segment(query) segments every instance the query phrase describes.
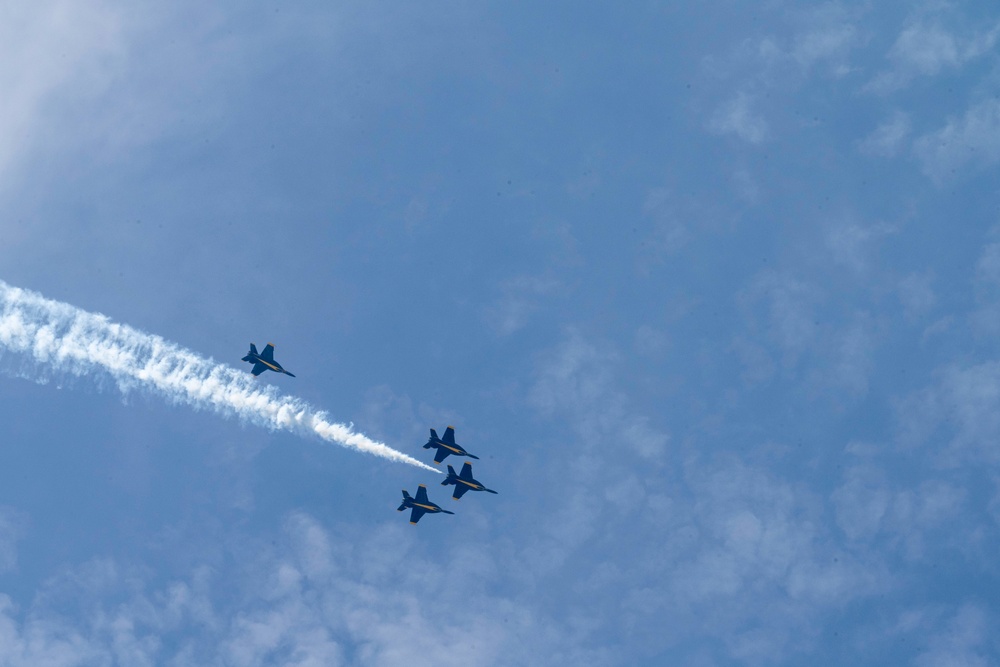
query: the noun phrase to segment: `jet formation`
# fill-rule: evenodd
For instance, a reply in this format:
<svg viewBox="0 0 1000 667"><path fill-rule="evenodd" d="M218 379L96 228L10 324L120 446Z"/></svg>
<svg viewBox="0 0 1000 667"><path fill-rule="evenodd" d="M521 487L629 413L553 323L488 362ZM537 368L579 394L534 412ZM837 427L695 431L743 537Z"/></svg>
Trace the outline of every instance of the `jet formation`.
<svg viewBox="0 0 1000 667"><path fill-rule="evenodd" d="M279 363L274 360L274 344L268 343L259 355L255 344L251 343L249 353L241 359L242 361L252 363L253 367L250 372L255 377L260 375L264 371L269 370L295 377L295 375L284 369Z"/></svg>
<svg viewBox="0 0 1000 667"><path fill-rule="evenodd" d="M443 437L439 437L435 429L430 428L430 437L423 447L425 449L435 449L434 463L440 464L450 455L462 456L478 460L479 457L467 451L455 441L455 427L447 426ZM410 524L417 524L423 515L439 513L454 514L429 500L425 484L419 484L417 490L415 499L406 490L402 490L403 499L397 511L411 509ZM453 500L460 500L467 491L484 491L496 495L497 491L487 488L472 476L472 464L466 461L460 473L456 473L452 466L448 465L448 477L440 483L444 486L454 485ZM249 351L241 360L253 364L251 373L255 378L265 371L269 370L295 377L295 375L284 369L274 358L274 344L268 343L260 353L252 342Z"/></svg>
<svg viewBox="0 0 1000 667"><path fill-rule="evenodd" d="M435 449L434 463L440 464L450 455L462 456L478 460L479 457L469 452L455 442L455 427L447 426L443 438L439 437L435 429L430 429L430 437L423 449ZM414 499L406 490L402 490L403 499L397 511L411 509L410 524L417 524L423 515L439 513L454 514L429 500L425 484L419 484ZM460 473L456 473L452 466L448 465L448 476L441 484L445 486L454 485L453 500L459 500L467 491L484 491L495 495L499 492L487 488L472 476L472 463L465 462ZM252 342L249 351L241 360L252 364L251 374L255 377L268 370L296 377L284 368L274 358L274 344L268 343L260 353Z"/></svg>
<svg viewBox="0 0 1000 667"><path fill-rule="evenodd" d="M448 456L453 454L479 460L479 457L468 452L455 442L455 429L451 426L447 426L442 439L434 429L430 429L430 437L423 449L436 449L434 462L439 464ZM454 485L453 500L459 500L467 491L484 491L495 495L499 492L487 488L472 476L472 463L467 461L464 464L460 473L456 473L452 466L448 465L448 477L440 483L444 486ZM410 524L416 524L425 513L454 513L443 509L428 499L426 485L418 485L416 500L412 498L407 491L403 490L403 501L397 511L411 508Z"/></svg>

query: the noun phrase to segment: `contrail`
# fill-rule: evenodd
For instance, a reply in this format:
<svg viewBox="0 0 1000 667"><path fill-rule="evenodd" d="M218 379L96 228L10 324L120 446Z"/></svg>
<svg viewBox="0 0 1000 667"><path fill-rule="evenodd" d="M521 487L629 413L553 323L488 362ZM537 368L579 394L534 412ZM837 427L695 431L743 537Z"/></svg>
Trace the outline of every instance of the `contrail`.
<svg viewBox="0 0 1000 667"><path fill-rule="evenodd" d="M68 304L48 299L35 292L13 287L0 280L0 349L32 356L36 362L56 371L82 376L106 371L124 394L139 388L155 392L174 402L212 410L226 416L234 416L253 424L303 435L315 435L327 441L392 460L439 472L415 459L352 430L350 426L329 421L328 415L298 398L280 394L273 386L261 386L249 375L213 361L162 338L110 320L103 315L85 311Z"/></svg>

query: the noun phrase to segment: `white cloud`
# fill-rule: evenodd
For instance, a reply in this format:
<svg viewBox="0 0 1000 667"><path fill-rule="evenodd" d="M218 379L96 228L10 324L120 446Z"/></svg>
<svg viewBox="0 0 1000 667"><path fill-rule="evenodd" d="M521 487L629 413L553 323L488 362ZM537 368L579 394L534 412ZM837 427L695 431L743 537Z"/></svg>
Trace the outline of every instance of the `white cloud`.
<svg viewBox="0 0 1000 667"><path fill-rule="evenodd" d="M982 167L990 167L1000 161L1000 100L985 100L970 107L961 118L950 118L943 128L918 138L914 143L914 151L921 164L925 174L936 181L941 182L951 174L970 163Z"/></svg>
<svg viewBox="0 0 1000 667"><path fill-rule="evenodd" d="M818 62L830 62L834 76L843 76L850 71L848 60L850 52L860 44L862 40L856 26L840 17L831 16L828 20L796 35L790 50L791 57L803 67L807 68Z"/></svg>
<svg viewBox="0 0 1000 667"><path fill-rule="evenodd" d="M543 299L559 292L561 285L559 281L551 277L522 275L503 281L500 285L501 297L496 303L484 309L483 318L490 327L497 335L507 336L525 327L533 314L540 306Z"/></svg>
<svg viewBox="0 0 1000 667"><path fill-rule="evenodd" d="M762 144L768 137L768 126L762 115L754 110L755 98L746 92L741 92L728 102L719 107L712 115L708 122L708 129L714 133L722 135L727 134L733 134L745 141L752 144Z"/></svg>
<svg viewBox="0 0 1000 667"><path fill-rule="evenodd" d="M732 656L756 664L772 664L783 661L809 645L813 614L876 593L890 582L878 565L864 564L836 546L819 521L819 509L810 494L764 471L732 460L703 470L692 469L684 480L693 493L694 504L680 515L675 535L683 522L693 524L699 538L683 547L664 550L668 584L663 596L675 607L687 607L697 614L713 608L714 631L726 644Z"/></svg>
<svg viewBox="0 0 1000 667"><path fill-rule="evenodd" d="M545 414L565 414L574 420L573 429L589 444L597 444L611 437L621 439L621 443L646 459L654 459L662 455L668 439L667 435L651 427L648 418L636 414L630 409L627 395L615 387L614 367L620 356L613 349L603 349L585 340L579 332L570 329L567 339L548 355L539 370L537 379L529 394L529 403ZM628 437L622 437L623 430Z"/></svg>
<svg viewBox="0 0 1000 667"><path fill-rule="evenodd" d="M608 443L614 442L616 453L633 442L661 440L643 419L628 408L628 397L616 386L615 369L619 356L570 331L569 338L546 356L529 399L546 416L569 418L579 444L576 458L559 460L558 500L540 520L540 534L546 536L527 549L523 561L537 583L559 579L571 563L573 587L599 597L613 589L627 591L628 616L612 621L602 616L606 633L626 622L629 627L648 627L639 617L663 619L667 627L649 638L650 646L669 646L697 634L723 641L731 657L755 664L774 664L808 647L811 615L879 590L878 567L864 566L834 545L833 538L821 524L817 499L804 489L731 457L721 461L689 461L680 480L667 468L657 475L648 465L663 457L608 458ZM629 552L631 564L626 571L602 556L608 550ZM666 539L655 545L640 537L645 534L663 534ZM713 625L707 629L696 620L711 614ZM546 587L551 596L558 588L551 583Z"/></svg>
<svg viewBox="0 0 1000 667"><path fill-rule="evenodd" d="M898 284L897 291L900 301L904 309L904 314L908 320L914 321L923 316L932 310L937 300L932 285L932 279L931 275L913 273L900 280Z"/></svg>
<svg viewBox="0 0 1000 667"><path fill-rule="evenodd" d="M826 234L826 244L836 262L847 267L856 273L864 273L872 262L872 256L877 250L877 242L883 238L897 232L895 227L886 223L880 223L872 225L863 225L848 221L830 227Z"/></svg>
<svg viewBox="0 0 1000 667"><path fill-rule="evenodd" d="M732 348L739 358L742 367L741 378L746 385L750 386L769 381L775 374L775 365L773 359L764 346L737 336L732 343Z"/></svg>
<svg viewBox="0 0 1000 667"><path fill-rule="evenodd" d="M17 565L17 543L24 537L28 521L26 516L21 512L10 507L0 507L0 574L15 570Z"/></svg>
<svg viewBox="0 0 1000 667"><path fill-rule="evenodd" d="M661 358L666 351L670 348L670 342L668 337L663 331L648 325L642 325L635 331L633 346L636 352L640 355L649 358L656 359Z"/></svg>
<svg viewBox="0 0 1000 667"><path fill-rule="evenodd" d="M895 417L898 442L907 449L922 446L930 442L948 444L944 447L935 446L935 457L938 464L956 465L961 463L1000 464L1000 361L987 361L967 366L956 364L943 367L936 372L936 381L929 386L909 394L895 401Z"/></svg>
<svg viewBox="0 0 1000 667"><path fill-rule="evenodd" d="M875 337L872 330L873 326L866 317L858 317L854 322L847 326L845 330L839 333L836 338L834 353L833 379L835 385L856 397L865 395L868 391L868 379L873 371L872 357L875 349Z"/></svg>
<svg viewBox="0 0 1000 667"><path fill-rule="evenodd" d="M831 495L836 512L836 522L850 540L869 540L877 534L891 501L891 493L884 475L878 469L868 465L860 465L849 468L844 474L845 482Z"/></svg>
<svg viewBox="0 0 1000 667"><path fill-rule="evenodd" d="M916 667L987 667L992 664L996 649L995 638L1000 630L993 615L976 605L966 604L959 608L947 622L943 629L934 628L924 640L927 647L915 660Z"/></svg>
<svg viewBox="0 0 1000 667"><path fill-rule="evenodd" d="M648 275L653 267L665 264L694 238L731 229L736 224L737 216L715 201L711 201L678 194L678 189L660 185L647 191L642 204L643 227L650 230L640 236L640 244L637 256L637 270L642 275Z"/></svg>
<svg viewBox="0 0 1000 667"><path fill-rule="evenodd" d="M819 337L819 329L816 314L820 299L820 291L805 282L790 276L767 270L757 277L750 286L739 294L739 300L748 315L749 333L761 332L767 340L776 345L782 353L782 366L787 370L797 365L800 358Z"/></svg>
<svg viewBox="0 0 1000 667"><path fill-rule="evenodd" d="M787 274L764 270L737 296L745 318L745 330L730 344L742 363L744 381L750 385L770 380L775 371L786 378L803 374L809 390L827 392L853 400L867 394L869 378L874 369L873 360L879 338L879 331L873 318L866 311L857 311L845 318L838 316L833 322L824 312L826 296L818 286ZM841 234L836 234L831 242L841 261L860 271L867 266L865 246L873 232L859 228L848 228Z"/></svg>
<svg viewBox="0 0 1000 667"><path fill-rule="evenodd" d="M861 142L859 147L862 153L880 157L892 157L898 154L905 146L905 142L911 131L911 122L908 114L897 110L891 117L881 124Z"/></svg>
<svg viewBox="0 0 1000 667"><path fill-rule="evenodd" d="M944 372L940 392L951 417L955 420L957 429L952 446L957 449L992 462L1000 462L1000 362L988 362L967 368L952 367Z"/></svg>
<svg viewBox="0 0 1000 667"><path fill-rule="evenodd" d="M904 87L917 77L937 75L944 70L955 69L990 52L1000 35L1000 25L971 35L961 36L948 29L938 21L919 19L902 30L887 55L891 68L878 74L866 85L866 89L881 94L887 94Z"/></svg>
<svg viewBox="0 0 1000 667"><path fill-rule="evenodd" d="M994 336L1000 333L1000 243L990 243L985 246L976 265L974 281L975 294L978 307L970 316L971 323L976 330L987 336Z"/></svg>
<svg viewBox="0 0 1000 667"><path fill-rule="evenodd" d="M107 88L114 70L110 63L121 62L124 55L123 22L121 15L102 2L83 4L59 0L7 6L0 27L0 61L5 64L0 70L0 88L4 93L0 98L0 175L4 175L12 162L31 144L41 140L52 131L46 125L49 104L55 95L87 97Z"/></svg>
<svg viewBox="0 0 1000 667"><path fill-rule="evenodd" d="M394 526L336 542L330 532L306 513L294 513L287 518L281 547L261 549L245 543L234 544L236 565L231 571L199 568L187 579L154 586L146 569L131 570L109 560L95 561L67 571L51 580L23 613L0 595L0 663L11 666L120 664L127 665L191 664L244 666L270 664L327 667L350 664L395 665L416 659L442 665L527 663L539 651L565 651L565 658L555 664L574 664L574 658L586 662L587 651L564 645L551 623L509 599L492 595L470 577L484 573L479 566L470 574L462 563L469 559L475 564L494 560L488 549L457 549L445 563L430 558L413 540L413 528ZM461 617L462 633L441 632L440 621L450 614ZM441 577L447 572L463 584L456 587ZM500 569L494 569L487 577L494 580Z"/></svg>

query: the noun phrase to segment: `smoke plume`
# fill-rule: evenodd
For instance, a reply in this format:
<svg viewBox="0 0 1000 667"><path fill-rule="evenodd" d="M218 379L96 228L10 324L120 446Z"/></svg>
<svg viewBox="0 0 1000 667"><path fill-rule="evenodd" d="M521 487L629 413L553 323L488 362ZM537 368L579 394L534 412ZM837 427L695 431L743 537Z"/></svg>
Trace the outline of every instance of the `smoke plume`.
<svg viewBox="0 0 1000 667"><path fill-rule="evenodd" d="M303 435L315 435L324 440L391 460L439 472L417 460L352 430L350 426L330 421L326 413L297 398L280 394L273 386L262 385L249 374L217 363L162 338L110 320L103 315L88 312L67 304L47 299L38 293L10 286L0 280L0 352L8 351L29 356L38 364L56 373L67 373L77 376L108 374L123 393L144 390L163 396L169 401L212 410L224 416L234 416L253 424Z"/></svg>

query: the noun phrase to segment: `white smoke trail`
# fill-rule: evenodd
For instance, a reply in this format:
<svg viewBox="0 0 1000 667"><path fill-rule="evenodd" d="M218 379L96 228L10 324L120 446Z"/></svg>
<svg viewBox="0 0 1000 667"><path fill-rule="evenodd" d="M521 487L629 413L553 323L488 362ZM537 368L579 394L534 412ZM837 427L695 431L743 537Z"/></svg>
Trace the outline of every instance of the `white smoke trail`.
<svg viewBox="0 0 1000 667"><path fill-rule="evenodd" d="M327 414L294 397L280 395L273 386L259 384L251 375L217 363L160 337L111 321L103 315L87 312L68 304L47 299L38 293L10 286L0 280L0 349L32 356L36 362L53 370L83 376L103 371L110 375L124 394L135 389L151 390L174 402L211 409L220 414L236 416L250 423L303 435L314 434L325 440L391 460L439 472L417 460L352 430L349 426L328 421Z"/></svg>

